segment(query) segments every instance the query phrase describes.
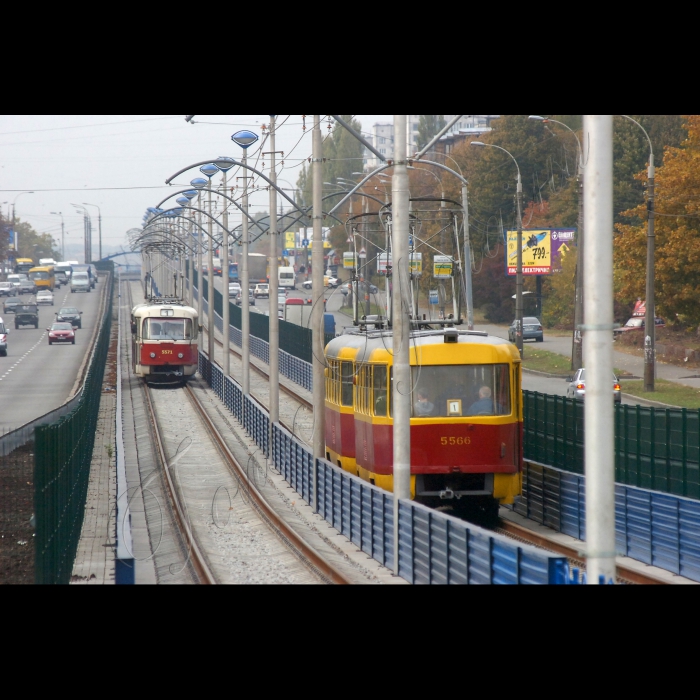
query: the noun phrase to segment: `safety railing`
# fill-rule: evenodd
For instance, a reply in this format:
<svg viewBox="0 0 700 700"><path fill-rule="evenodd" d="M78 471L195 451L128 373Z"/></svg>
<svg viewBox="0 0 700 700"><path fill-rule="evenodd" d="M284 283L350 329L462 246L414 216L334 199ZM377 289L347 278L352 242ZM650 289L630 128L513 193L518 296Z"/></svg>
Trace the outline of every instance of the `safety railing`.
<svg viewBox="0 0 700 700"><path fill-rule="evenodd" d="M615 406L615 481L622 484L700 500L700 409L666 409L622 404ZM584 451L585 439L584 402L573 399L524 390L524 452L527 459L578 474L584 474Z"/></svg>
<svg viewBox="0 0 700 700"><path fill-rule="evenodd" d="M36 525L35 542L35 582L41 584L69 582L81 532L102 388L103 375L109 346L112 310L112 273L106 280L105 311L96 341L80 398L74 410L53 423L37 426L35 430L34 499Z"/></svg>
<svg viewBox="0 0 700 700"><path fill-rule="evenodd" d="M470 584L483 583L506 584L563 584L576 582L569 572L566 559L494 534L440 512L408 500L399 502L399 553L397 574L412 583L439 584ZM389 568L394 568L394 539L393 496L322 459L314 459L311 452L278 423L272 426L271 461L292 487L328 522L370 556ZM214 364L200 351L199 365L201 374L212 378L209 384L235 416L237 408L233 397L242 390L232 377L224 377L221 368ZM268 454L269 418L266 409L252 398L245 396L243 424L264 453Z"/></svg>

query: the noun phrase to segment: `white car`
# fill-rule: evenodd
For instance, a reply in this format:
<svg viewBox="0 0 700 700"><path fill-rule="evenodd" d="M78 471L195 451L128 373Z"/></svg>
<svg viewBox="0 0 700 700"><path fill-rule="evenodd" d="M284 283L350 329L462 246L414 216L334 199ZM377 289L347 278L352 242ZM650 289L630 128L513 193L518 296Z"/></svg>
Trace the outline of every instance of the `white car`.
<svg viewBox="0 0 700 700"><path fill-rule="evenodd" d="M233 283L229 283L228 287L229 289L229 296L230 298L234 298L238 295L241 290L242 289L240 284L235 282Z"/></svg>
<svg viewBox="0 0 700 700"><path fill-rule="evenodd" d="M49 290L39 290L36 295L36 301L37 305L42 304L54 305L54 298L53 293Z"/></svg>

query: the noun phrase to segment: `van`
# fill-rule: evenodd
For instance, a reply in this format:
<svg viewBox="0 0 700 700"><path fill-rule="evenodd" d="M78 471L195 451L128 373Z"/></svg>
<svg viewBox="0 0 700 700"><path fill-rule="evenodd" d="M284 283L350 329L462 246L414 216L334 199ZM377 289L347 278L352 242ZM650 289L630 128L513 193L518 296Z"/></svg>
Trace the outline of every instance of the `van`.
<svg viewBox="0 0 700 700"><path fill-rule="evenodd" d="M71 293L78 291L91 292L91 282L87 271L81 270L79 271L74 271L70 279L70 289Z"/></svg>
<svg viewBox="0 0 700 700"><path fill-rule="evenodd" d="M289 289L296 290L295 281L295 275L294 268L290 266L287 267L283 266L278 268L278 289Z"/></svg>

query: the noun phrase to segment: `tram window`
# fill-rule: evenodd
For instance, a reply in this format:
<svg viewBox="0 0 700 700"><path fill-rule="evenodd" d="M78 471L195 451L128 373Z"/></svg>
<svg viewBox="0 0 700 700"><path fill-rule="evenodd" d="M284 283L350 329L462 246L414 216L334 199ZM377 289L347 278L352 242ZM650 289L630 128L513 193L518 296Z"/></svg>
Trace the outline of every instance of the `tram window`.
<svg viewBox="0 0 700 700"><path fill-rule="evenodd" d="M341 375L342 391L341 402L343 406L353 406L353 384L354 370L352 362L341 362Z"/></svg>
<svg viewBox="0 0 700 700"><path fill-rule="evenodd" d="M412 368L412 387L428 389L428 401L435 405L430 415L437 416L507 415L511 413L509 367L505 364L497 365L477 365L423 366ZM416 416L414 401L412 415Z"/></svg>
<svg viewBox="0 0 700 700"><path fill-rule="evenodd" d="M378 365L374 367L373 377L374 397L374 413L378 416L387 416L387 370L386 366Z"/></svg>
<svg viewBox="0 0 700 700"><path fill-rule="evenodd" d="M143 339L171 340L188 340L192 339L192 323L191 319L176 318L161 319L148 318L144 320L143 329Z"/></svg>

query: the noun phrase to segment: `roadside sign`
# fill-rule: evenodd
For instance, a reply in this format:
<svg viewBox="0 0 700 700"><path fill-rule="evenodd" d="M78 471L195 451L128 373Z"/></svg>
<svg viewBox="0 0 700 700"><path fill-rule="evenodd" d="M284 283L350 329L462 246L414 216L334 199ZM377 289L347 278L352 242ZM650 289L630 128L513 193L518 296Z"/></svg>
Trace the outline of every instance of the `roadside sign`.
<svg viewBox="0 0 700 700"><path fill-rule="evenodd" d="M435 255L433 259L433 277L436 279L448 279L452 277L453 261L452 256Z"/></svg>
<svg viewBox="0 0 700 700"><path fill-rule="evenodd" d="M439 303L438 290L436 289L434 290L430 290L429 293L429 303L437 305Z"/></svg>
<svg viewBox="0 0 700 700"><path fill-rule="evenodd" d="M303 239L302 241L302 245L304 248L308 247L309 243L308 239Z"/></svg>

